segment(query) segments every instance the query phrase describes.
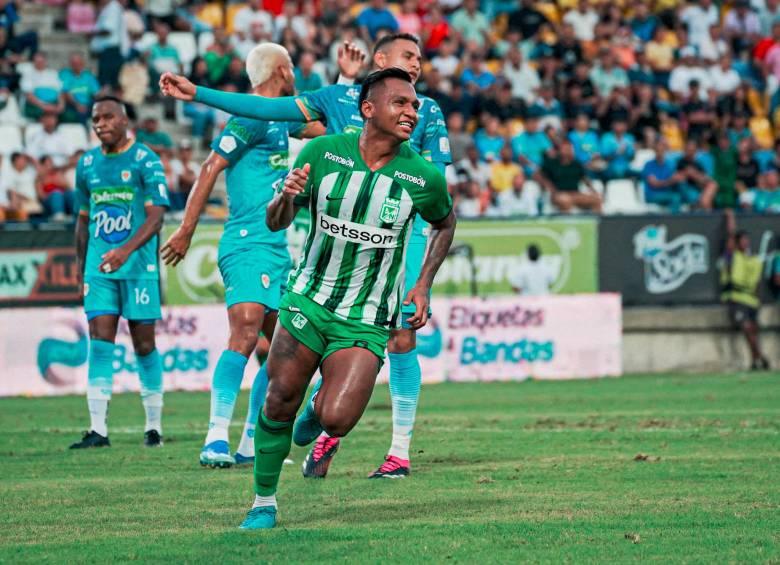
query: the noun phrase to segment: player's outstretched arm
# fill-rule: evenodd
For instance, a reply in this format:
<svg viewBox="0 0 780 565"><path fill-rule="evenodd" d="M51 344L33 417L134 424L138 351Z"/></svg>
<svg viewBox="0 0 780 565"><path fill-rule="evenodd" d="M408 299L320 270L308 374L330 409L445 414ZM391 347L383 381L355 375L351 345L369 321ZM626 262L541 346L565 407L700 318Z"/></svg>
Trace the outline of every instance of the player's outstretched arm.
<svg viewBox="0 0 780 565"><path fill-rule="evenodd" d="M162 226L165 207L151 205L145 207L146 215L146 219L130 240L121 246L110 250L101 256L102 261L98 269L106 273L114 272L122 266L133 252L145 244L150 239L159 232Z"/></svg>
<svg viewBox="0 0 780 565"><path fill-rule="evenodd" d="M310 163L305 163L302 168L295 168L290 171L284 182L282 191L274 197L267 207L266 219L266 223L271 231L278 231L287 228L292 222L297 212L300 207L295 205L295 198L304 191L310 170Z"/></svg>
<svg viewBox="0 0 780 565"><path fill-rule="evenodd" d="M182 223L169 238L161 250L161 257L165 264L176 266L185 256L191 243L191 240L201 215L212 192L219 174L228 166L228 161L218 154L212 151L203 164L199 174L187 200Z"/></svg>
<svg viewBox="0 0 780 565"><path fill-rule="evenodd" d="M421 328L427 323L430 290L436 274L446 257L453 241L456 225L456 218L453 210L442 220L431 224L428 249L419 277L414 287L409 291L404 302L405 306L414 302L416 309L415 314L406 320L414 330Z"/></svg>
<svg viewBox="0 0 780 565"><path fill-rule="evenodd" d="M83 295L83 284L85 264L89 230L89 216L85 211L81 211L77 218L75 229L75 243L76 249L79 295L81 298Z"/></svg>
<svg viewBox="0 0 780 565"><path fill-rule="evenodd" d="M161 76L159 83L160 89L163 94L184 101L195 101L224 111L233 115L255 119L300 122L308 122L313 118L304 111L298 103L296 97L285 97L271 98L247 94L225 92L211 89L201 86L197 86L182 76L167 72Z"/></svg>

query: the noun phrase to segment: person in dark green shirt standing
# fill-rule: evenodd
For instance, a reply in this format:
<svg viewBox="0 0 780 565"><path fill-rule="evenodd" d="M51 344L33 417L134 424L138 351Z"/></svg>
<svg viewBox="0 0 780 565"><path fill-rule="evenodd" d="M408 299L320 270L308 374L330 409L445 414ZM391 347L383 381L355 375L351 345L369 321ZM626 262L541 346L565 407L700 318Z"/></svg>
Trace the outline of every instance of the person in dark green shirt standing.
<svg viewBox="0 0 780 565"><path fill-rule="evenodd" d="M758 290L763 270L762 258L751 255L749 234L743 230L737 231L736 221L732 210L726 209L727 236L725 253L721 261L721 299L728 307L729 316L734 327L742 332L746 339L750 352L752 370L769 370L769 363L760 349L758 317L760 302Z"/></svg>
<svg viewBox="0 0 780 565"><path fill-rule="evenodd" d="M714 164L713 177L718 187L714 203L715 208L735 208L737 201L737 197L735 189L737 162L737 152L731 145L730 139L727 134L724 132L718 135L716 144L712 147L711 152Z"/></svg>

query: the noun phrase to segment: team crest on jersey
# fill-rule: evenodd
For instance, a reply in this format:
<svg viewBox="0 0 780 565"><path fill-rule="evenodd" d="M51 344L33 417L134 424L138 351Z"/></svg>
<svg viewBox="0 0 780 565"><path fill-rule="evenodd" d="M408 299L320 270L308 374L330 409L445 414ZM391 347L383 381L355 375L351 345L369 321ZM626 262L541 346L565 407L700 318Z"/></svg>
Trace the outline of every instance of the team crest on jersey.
<svg viewBox="0 0 780 565"><path fill-rule="evenodd" d="M93 155L86 155L83 162L84 164L84 166L91 166L91 165L93 161Z"/></svg>
<svg viewBox="0 0 780 565"><path fill-rule="evenodd" d="M266 273L262 273L260 278L263 288L268 289L270 286L270 278L268 274Z"/></svg>
<svg viewBox="0 0 780 565"><path fill-rule="evenodd" d="M291 323L296 329L300 330L306 325L308 321L306 317L299 313L296 313L294 317L292 318Z"/></svg>
<svg viewBox="0 0 780 565"><path fill-rule="evenodd" d="M386 197L382 205L380 212L380 220L385 223L392 223L396 221L398 217L400 209L400 199L390 198L392 197Z"/></svg>
<svg viewBox="0 0 780 565"><path fill-rule="evenodd" d="M121 173L121 178L123 182L127 182L130 180L131 176L131 172L128 170L123 170Z"/></svg>
<svg viewBox="0 0 780 565"><path fill-rule="evenodd" d="M135 156L135 161L139 162L140 161L148 154L148 152L142 149L138 149Z"/></svg>
<svg viewBox="0 0 780 565"><path fill-rule="evenodd" d="M355 88L351 88L347 90L346 95L354 100L358 99L360 94L359 90Z"/></svg>

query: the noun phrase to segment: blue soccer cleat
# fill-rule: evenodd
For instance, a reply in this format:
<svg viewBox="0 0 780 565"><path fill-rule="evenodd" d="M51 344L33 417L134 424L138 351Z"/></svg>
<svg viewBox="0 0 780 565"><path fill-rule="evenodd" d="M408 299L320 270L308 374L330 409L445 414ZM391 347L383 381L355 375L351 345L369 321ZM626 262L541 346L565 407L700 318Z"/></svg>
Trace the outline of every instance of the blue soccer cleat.
<svg viewBox="0 0 780 565"><path fill-rule="evenodd" d="M322 433L323 429L316 415L314 408L314 399L316 396L316 391L307 403L304 410L295 421L293 431L293 442L299 446L305 446L309 444L317 438Z"/></svg>
<svg viewBox="0 0 780 565"><path fill-rule="evenodd" d="M238 528L248 530L265 529L275 528L277 516L277 508L274 506L260 506L251 509L244 520Z"/></svg>
<svg viewBox="0 0 780 565"><path fill-rule="evenodd" d="M225 440L219 440L210 443L204 446L201 451L199 460L201 465L213 468L228 468L237 462L235 458L230 454L229 445Z"/></svg>
<svg viewBox="0 0 780 565"><path fill-rule="evenodd" d="M238 452L237 451L234 455L236 465L247 465L254 464L255 459L254 455L250 456L245 456Z"/></svg>

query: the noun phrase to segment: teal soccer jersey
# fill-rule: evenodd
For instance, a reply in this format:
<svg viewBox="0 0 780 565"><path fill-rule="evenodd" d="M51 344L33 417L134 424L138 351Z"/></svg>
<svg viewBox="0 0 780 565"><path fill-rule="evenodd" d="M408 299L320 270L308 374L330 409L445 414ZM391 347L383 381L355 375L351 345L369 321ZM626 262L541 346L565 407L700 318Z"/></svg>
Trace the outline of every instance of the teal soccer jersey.
<svg viewBox="0 0 780 565"><path fill-rule="evenodd" d="M168 189L163 166L158 156L145 145L135 141L128 150L117 154L104 154L100 147L90 150L81 157L76 170L76 186L79 211L87 214L89 218L88 228L89 232L84 274L85 278L98 277L113 279L158 279L158 235L154 236L129 256L128 260L116 272L106 273L99 271L103 254L126 243L146 220L146 205L168 207Z"/></svg>
<svg viewBox="0 0 780 565"><path fill-rule="evenodd" d="M291 267L285 230L274 232L266 226L266 209L288 172L288 137L291 129L300 128L301 124L289 124L285 122L265 121L233 117L228 122L224 130L212 143L212 149L229 163L226 174L229 215L219 246L219 268L224 281L226 304L229 309L234 304L252 302L262 304L271 309L277 309Z"/></svg>

